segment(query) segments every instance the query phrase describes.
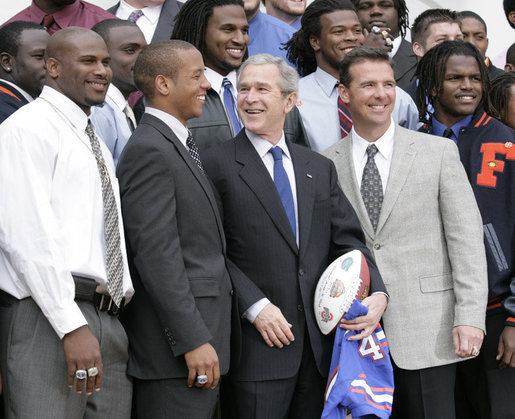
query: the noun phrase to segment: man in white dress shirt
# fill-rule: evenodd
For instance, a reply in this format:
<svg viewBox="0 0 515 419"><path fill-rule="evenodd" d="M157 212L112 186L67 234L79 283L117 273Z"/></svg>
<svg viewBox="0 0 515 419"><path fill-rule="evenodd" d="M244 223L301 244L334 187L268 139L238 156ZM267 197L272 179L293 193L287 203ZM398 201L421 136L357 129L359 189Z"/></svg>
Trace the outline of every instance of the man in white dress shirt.
<svg viewBox="0 0 515 419"><path fill-rule="evenodd" d="M127 337L116 315L133 293L126 257L116 178L112 159L108 150L96 136L88 119L91 106L103 102L111 76L107 48L100 37L88 29L72 27L57 32L50 40L46 52L47 82L39 98L24 107L3 124L0 136L0 192L5 199L0 209L0 356L7 417L70 418L93 417L126 418L130 415L132 386L126 374L128 354Z"/></svg>
<svg viewBox="0 0 515 419"><path fill-rule="evenodd" d="M113 74L112 81L108 89L105 102L99 106L93 107L91 119L96 131L103 140L112 154L115 165L117 165L119 157L137 124L134 113L128 102L129 95L137 90L134 81L133 68L136 60L143 47L147 44L141 31L134 22L117 19L107 19L95 25L92 30L97 33L104 39L111 59L110 64Z"/></svg>

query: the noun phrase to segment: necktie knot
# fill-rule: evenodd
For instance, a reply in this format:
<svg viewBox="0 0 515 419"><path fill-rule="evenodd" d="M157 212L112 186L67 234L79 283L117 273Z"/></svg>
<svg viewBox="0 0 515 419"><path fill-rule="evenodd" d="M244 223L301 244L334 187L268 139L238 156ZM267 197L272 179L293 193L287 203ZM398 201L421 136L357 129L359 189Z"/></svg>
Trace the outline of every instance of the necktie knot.
<svg viewBox="0 0 515 419"><path fill-rule="evenodd" d="M276 146L277 147L273 147L269 150L272 155L273 155L274 161L278 161L282 160L282 150L281 148Z"/></svg>
<svg viewBox="0 0 515 419"><path fill-rule="evenodd" d="M140 9L132 11L127 20L135 23L143 14L142 10L138 10Z"/></svg>
<svg viewBox="0 0 515 419"><path fill-rule="evenodd" d="M369 158L374 158L378 151L378 150L375 144L372 144L367 147L366 152Z"/></svg>
<svg viewBox="0 0 515 419"><path fill-rule="evenodd" d="M48 32L48 28L53 24L55 20L52 14L47 14L49 15L45 15L41 23L41 25L45 27Z"/></svg>
<svg viewBox="0 0 515 419"><path fill-rule="evenodd" d="M225 88L231 88L232 86L232 84L228 78L223 78L222 85Z"/></svg>
<svg viewBox="0 0 515 419"><path fill-rule="evenodd" d="M447 127L444 132L443 135L443 136L447 138L451 138L453 134L453 132L451 128Z"/></svg>

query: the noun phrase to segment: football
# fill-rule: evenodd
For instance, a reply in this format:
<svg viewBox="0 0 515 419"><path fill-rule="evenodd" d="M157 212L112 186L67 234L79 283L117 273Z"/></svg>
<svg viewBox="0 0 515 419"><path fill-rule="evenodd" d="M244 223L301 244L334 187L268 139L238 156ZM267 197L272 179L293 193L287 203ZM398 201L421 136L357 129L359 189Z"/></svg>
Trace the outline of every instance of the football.
<svg viewBox="0 0 515 419"><path fill-rule="evenodd" d="M319 279L315 292L314 303L315 318L321 331L325 335L333 333L342 317L346 314L356 297L361 300L368 295L370 284L369 269L365 258L361 251L354 250L339 257L330 264Z"/></svg>

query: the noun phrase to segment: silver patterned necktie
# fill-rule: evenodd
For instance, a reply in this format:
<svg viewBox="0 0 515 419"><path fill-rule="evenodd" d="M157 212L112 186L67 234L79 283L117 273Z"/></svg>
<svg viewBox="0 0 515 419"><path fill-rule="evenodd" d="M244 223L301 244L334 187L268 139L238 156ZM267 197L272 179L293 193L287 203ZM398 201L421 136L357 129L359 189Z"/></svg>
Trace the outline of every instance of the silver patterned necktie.
<svg viewBox="0 0 515 419"><path fill-rule="evenodd" d="M202 173L205 174L200 158L199 151L197 146L193 139L191 132L189 132L188 135L186 142L187 147L190 154L193 159L196 163Z"/></svg>
<svg viewBox="0 0 515 419"><path fill-rule="evenodd" d="M383 191L381 179L375 160L375 156L378 150L375 144L372 144L368 146L366 151L368 158L363 171L361 186L361 194L369 217L375 233L376 230L383 200Z"/></svg>
<svg viewBox="0 0 515 419"><path fill-rule="evenodd" d="M90 120L89 120L85 131L90 140L93 153L96 159L102 186L102 192L104 215L104 232L106 247L107 289L109 294L119 308L123 297L123 262L121 250L121 242L119 228L118 212L114 195L106 165L101 151L99 141L95 134Z"/></svg>

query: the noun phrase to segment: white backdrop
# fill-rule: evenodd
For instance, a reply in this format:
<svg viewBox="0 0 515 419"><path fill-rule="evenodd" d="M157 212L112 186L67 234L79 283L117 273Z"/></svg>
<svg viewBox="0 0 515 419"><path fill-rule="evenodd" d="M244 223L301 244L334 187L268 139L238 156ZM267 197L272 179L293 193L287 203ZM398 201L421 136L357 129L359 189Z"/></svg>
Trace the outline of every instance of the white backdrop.
<svg viewBox="0 0 515 419"><path fill-rule="evenodd" d="M502 0L483 1L479 0L454 0L450 1L440 0L406 0L410 13L410 22L412 22L417 15L427 8L442 7L457 10L471 10L479 14L486 21L488 29L488 35L490 42L487 54L491 57L496 65L502 67L505 61L505 51L515 40L515 31L509 25L504 14L502 4ZM0 22L4 22L19 11L26 7L30 4L31 0L18 0L14 1L2 0L3 5L0 9ZM107 8L115 4L117 0L88 0L92 3L99 5L100 7Z"/></svg>

